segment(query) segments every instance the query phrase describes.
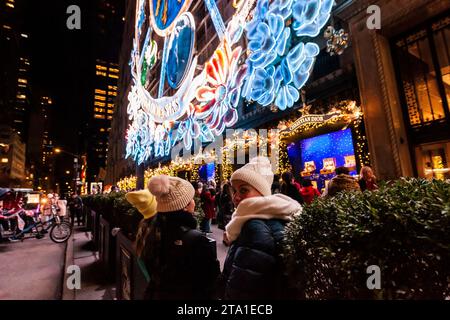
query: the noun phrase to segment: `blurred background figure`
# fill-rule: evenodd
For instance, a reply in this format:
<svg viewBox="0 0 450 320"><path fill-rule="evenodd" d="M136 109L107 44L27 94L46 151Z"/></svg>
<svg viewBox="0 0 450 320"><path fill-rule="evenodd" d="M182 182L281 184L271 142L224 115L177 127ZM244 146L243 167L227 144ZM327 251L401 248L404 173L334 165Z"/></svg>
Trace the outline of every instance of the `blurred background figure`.
<svg viewBox="0 0 450 320"><path fill-rule="evenodd" d="M320 193L312 184L311 180L307 179L306 179L302 181L301 195L306 205L312 203L315 198L320 197Z"/></svg>
<svg viewBox="0 0 450 320"><path fill-rule="evenodd" d="M203 192L202 190L201 196L202 208L205 216L202 221L200 228L202 232L207 233L211 233L211 222L214 217L215 219L215 197L216 196L212 195L211 191L216 189L211 188L211 190L207 184L203 185Z"/></svg>
<svg viewBox="0 0 450 320"><path fill-rule="evenodd" d="M359 185L362 191L368 190L371 191L378 189L377 180L376 182L376 177L373 172L372 168L368 166L365 166L361 168L360 174Z"/></svg>
<svg viewBox="0 0 450 320"><path fill-rule="evenodd" d="M331 179L327 187L322 196L333 196L340 192L345 191L361 191L360 187L357 180L351 176L348 168L343 166L335 168L336 176Z"/></svg>
<svg viewBox="0 0 450 320"><path fill-rule="evenodd" d="M75 223L75 216L77 219L78 226L80 226L84 223L82 215L82 207L83 205L81 197L75 192L74 192L71 197L70 201L69 202L69 206L72 222L72 227Z"/></svg>
<svg viewBox="0 0 450 320"><path fill-rule="evenodd" d="M58 215L63 218L66 216L67 206L67 200L63 199L60 198L58 194L55 194L55 200L56 210Z"/></svg>
<svg viewBox="0 0 450 320"><path fill-rule="evenodd" d="M283 181L281 185L281 193L295 200L299 203L301 204L304 202L293 176L291 172L284 172L282 175L282 179Z"/></svg>
<svg viewBox="0 0 450 320"><path fill-rule="evenodd" d="M272 184L271 191L272 189L272 194L276 194L281 193L281 191L280 176L277 174L274 175L274 180Z"/></svg>

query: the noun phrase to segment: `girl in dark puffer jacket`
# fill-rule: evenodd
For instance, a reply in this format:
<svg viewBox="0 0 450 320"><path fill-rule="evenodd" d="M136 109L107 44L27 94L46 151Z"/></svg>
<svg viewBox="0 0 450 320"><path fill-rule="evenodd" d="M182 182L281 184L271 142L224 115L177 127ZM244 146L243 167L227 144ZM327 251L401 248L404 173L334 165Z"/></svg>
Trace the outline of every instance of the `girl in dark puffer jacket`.
<svg viewBox="0 0 450 320"><path fill-rule="evenodd" d="M264 157L258 157L253 159L246 165L234 173L231 178L231 182L233 190L233 199L236 209L231 220L226 227L226 233L227 241L231 246L226 259L222 276L223 298L233 300L274 299L281 299L290 298L285 294L289 291L285 281L283 264L281 257L283 235L285 224L290 220L292 215L301 213L301 207L298 202L282 194L271 195L271 188L273 177L270 161Z"/></svg>

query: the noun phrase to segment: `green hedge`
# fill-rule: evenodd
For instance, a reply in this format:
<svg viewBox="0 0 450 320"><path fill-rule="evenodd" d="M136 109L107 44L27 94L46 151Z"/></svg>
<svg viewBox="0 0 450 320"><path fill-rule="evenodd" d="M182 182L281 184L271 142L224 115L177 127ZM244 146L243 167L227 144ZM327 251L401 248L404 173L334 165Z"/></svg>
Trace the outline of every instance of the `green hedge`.
<svg viewBox="0 0 450 320"><path fill-rule="evenodd" d="M122 231L129 239L134 240L140 220L142 219L142 215L125 199L125 192L115 192L115 193L92 195L83 196L82 199L84 204L99 214L110 223L112 228L119 227Z"/></svg>
<svg viewBox="0 0 450 320"><path fill-rule="evenodd" d="M143 216L126 200L125 195L127 193L122 191L108 194L86 195L82 197L83 203L88 207L103 216L103 218L109 222L113 228L120 227L122 231L130 240L134 240L137 233L138 225ZM195 198L196 204L196 211L195 217L199 228L200 223L204 216L203 209L202 211L200 201L198 197Z"/></svg>
<svg viewBox="0 0 450 320"><path fill-rule="evenodd" d="M429 181L418 179L402 179L388 186L384 185L378 191L359 193L342 193L330 199L320 199L305 208L286 228L284 255L291 284L295 286L300 298L313 299L443 299L450 296L450 184L440 181ZM381 270L381 289L368 290L366 283L370 275L366 271L369 265L378 265Z"/></svg>

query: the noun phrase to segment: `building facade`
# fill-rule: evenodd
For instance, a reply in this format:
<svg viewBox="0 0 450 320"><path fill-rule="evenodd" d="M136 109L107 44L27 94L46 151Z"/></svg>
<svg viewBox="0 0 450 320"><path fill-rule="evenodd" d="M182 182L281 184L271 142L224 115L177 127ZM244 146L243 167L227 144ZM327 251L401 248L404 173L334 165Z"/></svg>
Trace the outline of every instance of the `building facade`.
<svg viewBox="0 0 450 320"><path fill-rule="evenodd" d="M449 178L450 157L449 142L450 135L449 100L449 77L450 3L446 1L354 1L337 15L348 22L354 48L354 58L357 72L358 82L371 154L371 161L379 176L385 178L395 178L401 176L409 176ZM366 9L373 4L378 5L381 13L381 30L371 30L367 28L368 15Z"/></svg>
<svg viewBox="0 0 450 320"><path fill-rule="evenodd" d="M277 108L274 103L267 106L255 102L257 98L238 102L238 120L232 128L253 129L281 129L283 136L280 140L282 161L289 166L296 176L314 179L323 187L329 177L330 168L342 165L348 166L355 176L363 165L371 165L379 179L387 180L405 176L449 178L449 104L448 100L449 46L449 3L442 1L337 1L331 12L331 17L314 39L319 49L309 79L299 93L300 98L289 108ZM133 84L130 78L129 53L136 33L137 5L142 2L129 2L126 17L126 29L122 46L121 73L118 104L110 139L115 145L109 156L110 165L106 171L111 184L126 176L135 174L124 156L126 152L125 136L130 134L128 107L128 98ZM204 1L192 2L189 10L195 19L195 54L198 59L199 72L220 43L217 28ZM160 87L161 55L144 81L146 89L153 97L161 92L165 96L175 95L176 89L166 84ZM333 55L324 36L328 26L348 34L348 47ZM226 26L232 18L236 8L229 1L217 1L216 5ZM141 166L145 168L154 168L171 161L170 156L149 157ZM368 22L372 15L368 9L371 5L380 10L381 29L370 29ZM155 37L156 48L164 48L164 38ZM248 44L244 38L239 44L246 49ZM247 59L251 51L247 50L240 58ZM147 22L143 20L143 29L147 28Z"/></svg>
<svg viewBox="0 0 450 320"><path fill-rule="evenodd" d="M29 131L33 133L28 139L27 158L29 170L29 178L32 182L34 189L40 188L46 190L55 189L55 159L53 134L51 127L51 122L54 105L53 98L47 95L42 95L38 100L36 107L31 113Z"/></svg>
<svg viewBox="0 0 450 320"><path fill-rule="evenodd" d="M0 149L1 153L0 158L0 184L4 187L20 187L25 186L25 159L26 145L21 140L20 136L9 126L0 126Z"/></svg>
<svg viewBox="0 0 450 320"><path fill-rule="evenodd" d="M29 34L24 30L23 21L23 10L24 2L21 0L2 0L0 3L0 47L0 59L2 62L0 72L0 81L2 85L0 89L0 110L1 114L0 123L10 125L13 129L21 138L23 142L26 142L28 137L28 120L31 103L30 74L31 64L29 50Z"/></svg>
<svg viewBox="0 0 450 320"><path fill-rule="evenodd" d="M129 66L130 53L132 49L132 40L135 29L134 24L135 20L134 16L136 0L131 0L127 2L125 10L125 18L122 39L122 43L119 56L119 68L120 72L118 82L118 89L114 116L112 120L108 138L109 143L108 147L106 171L105 184L114 184L123 177L127 176L135 172L135 163L129 159L125 159L126 149L126 143L124 136L129 123L127 115L128 95L131 88L131 74Z"/></svg>

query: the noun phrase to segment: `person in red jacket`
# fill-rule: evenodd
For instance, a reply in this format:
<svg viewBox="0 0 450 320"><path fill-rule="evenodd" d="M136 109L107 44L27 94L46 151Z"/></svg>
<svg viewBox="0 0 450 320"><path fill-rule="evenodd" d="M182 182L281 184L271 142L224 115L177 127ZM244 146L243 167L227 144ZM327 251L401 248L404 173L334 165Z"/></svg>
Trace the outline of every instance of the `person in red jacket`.
<svg viewBox="0 0 450 320"><path fill-rule="evenodd" d="M302 183L301 194L303 199L306 204L309 204L313 202L313 201L316 197L320 197L320 192L316 189L318 188L313 187L311 180L307 179L306 179L302 181Z"/></svg>
<svg viewBox="0 0 450 320"><path fill-rule="evenodd" d="M203 190L200 197L201 197L202 207L205 216L201 224L200 228L202 232L207 233L211 233L211 220L215 218L215 197L211 192L206 184L203 185Z"/></svg>

